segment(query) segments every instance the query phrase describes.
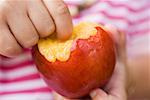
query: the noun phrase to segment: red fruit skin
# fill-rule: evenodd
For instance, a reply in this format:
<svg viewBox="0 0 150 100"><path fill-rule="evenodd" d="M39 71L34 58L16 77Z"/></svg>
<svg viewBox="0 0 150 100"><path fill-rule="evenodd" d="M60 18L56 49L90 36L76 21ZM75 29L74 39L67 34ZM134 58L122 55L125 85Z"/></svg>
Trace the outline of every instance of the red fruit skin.
<svg viewBox="0 0 150 100"><path fill-rule="evenodd" d="M98 33L94 36L92 36L87 39L80 39L76 41L76 48L72 51L71 52L70 58L65 62L57 61L52 63L47 60L42 56L38 50L38 48L36 45L33 49L33 57L38 69L41 73L43 76L45 81L48 85L48 86L54 90L58 93L68 98L80 98L84 96L88 95L88 93L94 89L99 87L102 88L109 80L113 72L115 64L116 59L115 58L115 53L114 44L112 40L106 31L99 27L96 27Z"/></svg>

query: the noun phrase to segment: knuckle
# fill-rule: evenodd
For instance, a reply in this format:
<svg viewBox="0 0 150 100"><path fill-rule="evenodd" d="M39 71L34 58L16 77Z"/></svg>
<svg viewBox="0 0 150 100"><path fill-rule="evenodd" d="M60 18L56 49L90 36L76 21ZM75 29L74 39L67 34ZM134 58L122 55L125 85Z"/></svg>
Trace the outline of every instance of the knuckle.
<svg viewBox="0 0 150 100"><path fill-rule="evenodd" d="M67 5L62 3L58 3L57 7L58 5L57 12L59 14L67 14L69 11Z"/></svg>
<svg viewBox="0 0 150 100"><path fill-rule="evenodd" d="M0 54L5 55L3 56L13 57L21 53L20 47L19 49L17 45L19 45L13 42L15 41L10 40L6 40L6 38L0 38Z"/></svg>
<svg viewBox="0 0 150 100"><path fill-rule="evenodd" d="M3 18L7 19L7 17L11 15L12 12L15 12L11 10L13 10L12 7L12 3L11 5L10 1L7 0L7 1L0 5L0 10L1 18L5 19Z"/></svg>
<svg viewBox="0 0 150 100"><path fill-rule="evenodd" d="M35 43L36 45L39 39L37 36L35 36L30 39L27 39L26 42L24 42L22 46L25 48L29 48L35 45Z"/></svg>
<svg viewBox="0 0 150 100"><path fill-rule="evenodd" d="M52 26L51 24L49 28L48 26L48 30L51 34L52 33L55 31L55 25L53 23Z"/></svg>
<svg viewBox="0 0 150 100"><path fill-rule="evenodd" d="M14 0L4 0L1 2L0 0L0 13L1 11L6 18L14 14L25 13L25 8L24 10L25 6L23 4L24 0L23 2L20 2L20 0L15 0L15 3ZM18 6L21 5L22 5L22 7Z"/></svg>
<svg viewBox="0 0 150 100"><path fill-rule="evenodd" d="M2 55L11 57L19 53L19 51L16 47L15 49L15 46L11 46L7 47L4 47L2 53Z"/></svg>
<svg viewBox="0 0 150 100"><path fill-rule="evenodd" d="M1 10L1 11L5 12L9 13L7 12L11 12L13 7L15 7L13 2L10 0L6 0L2 2L1 3L1 8L0 6Z"/></svg>
<svg viewBox="0 0 150 100"><path fill-rule="evenodd" d="M11 55L16 51L14 47L12 46L8 46L10 47L6 47L4 48L4 52L10 55Z"/></svg>
<svg viewBox="0 0 150 100"><path fill-rule="evenodd" d="M45 26L41 32L40 36L43 37L49 36L51 34L55 31L55 25L53 24L49 25L46 26L46 28Z"/></svg>

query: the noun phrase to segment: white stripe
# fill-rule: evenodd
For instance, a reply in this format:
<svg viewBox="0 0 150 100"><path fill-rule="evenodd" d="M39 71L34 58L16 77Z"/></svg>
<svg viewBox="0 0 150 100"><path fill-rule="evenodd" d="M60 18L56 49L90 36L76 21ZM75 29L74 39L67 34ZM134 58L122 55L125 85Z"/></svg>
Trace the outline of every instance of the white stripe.
<svg viewBox="0 0 150 100"><path fill-rule="evenodd" d="M133 32L142 30L146 29L150 29L150 25L149 27L150 23L149 25L150 20L148 21L147 21L141 24L133 25L130 26L127 31L129 32Z"/></svg>
<svg viewBox="0 0 150 100"><path fill-rule="evenodd" d="M140 44L138 43L147 44L150 42L150 32L147 34L136 35L136 36L131 38L130 41L132 44L133 45ZM149 43L149 45L150 45L150 44Z"/></svg>
<svg viewBox="0 0 150 100"><path fill-rule="evenodd" d="M131 56L142 54L150 54L150 34L144 34L142 35L137 36L139 35L137 35L129 40L130 41L130 45L127 46L128 55Z"/></svg>
<svg viewBox="0 0 150 100"><path fill-rule="evenodd" d="M0 70L0 79L12 79L17 78L28 75L32 74L37 73L37 70L35 66L33 66L29 65L29 66L15 69L11 71L12 70L8 71L4 71L4 72Z"/></svg>
<svg viewBox="0 0 150 100"><path fill-rule="evenodd" d="M119 4L127 5L133 9L137 9L143 5L147 4L149 0L108 0L114 3L113 4L117 5L115 4L119 5L117 4L121 5ZM105 3L105 0L104 1Z"/></svg>
<svg viewBox="0 0 150 100"><path fill-rule="evenodd" d="M25 52L27 53L24 53L21 55L17 57L12 59L8 59L6 58L2 61L4 66L6 67L10 67L8 66L12 65L10 66L18 64L22 62L32 60L32 57L30 52Z"/></svg>
<svg viewBox="0 0 150 100"><path fill-rule="evenodd" d="M67 3L78 4L79 5L85 2L84 0L63 0Z"/></svg>
<svg viewBox="0 0 150 100"><path fill-rule="evenodd" d="M121 16L122 18L122 16L129 20L133 22L134 21L136 21L142 18L148 17L149 16L148 13L148 9L146 10L141 11L143 12L132 13L134 12L129 12L128 9L127 9L124 7L119 8L113 7L112 8L109 4L108 6L108 3L104 2L99 2L101 3L98 3L90 9L86 10L85 9L85 13L95 13L96 11L96 13L101 11L105 11L110 15L117 16ZM138 4L140 4L139 2Z"/></svg>
<svg viewBox="0 0 150 100"><path fill-rule="evenodd" d="M29 93L31 94L27 93L22 93L24 94L14 94L4 95L0 96L0 100L53 100L53 97L51 93Z"/></svg>
<svg viewBox="0 0 150 100"><path fill-rule="evenodd" d="M134 36L140 34L148 34L150 31L150 28L141 28L139 29L131 29L127 30L128 32L127 33L134 35ZM149 32L147 32L148 30ZM142 27L142 26L141 25L141 27ZM146 32L143 32L144 31Z"/></svg>
<svg viewBox="0 0 150 100"><path fill-rule="evenodd" d="M79 18L73 19L73 25L76 25L81 22L81 17Z"/></svg>
<svg viewBox="0 0 150 100"><path fill-rule="evenodd" d="M132 32L133 31L147 29L149 28L149 24L148 24L150 21L150 20L148 21L146 21L141 24L134 25L128 26L127 22L122 20L113 20L110 18L105 17L103 14L99 13L90 13L92 14L87 14L82 17L81 20L84 21L85 21L100 22L112 24L113 25L120 29L124 30L125 29L129 29L127 30ZM129 27L131 28L128 28Z"/></svg>
<svg viewBox="0 0 150 100"><path fill-rule="evenodd" d="M35 89L42 87L46 87L46 86L45 82L41 79L34 79L36 80L32 80L17 82L5 84L0 83L0 89L1 91L0 92L4 92L15 91L30 90Z"/></svg>
<svg viewBox="0 0 150 100"><path fill-rule="evenodd" d="M121 20L114 20L106 18L103 14L99 13L95 13L93 14L89 14L82 17L81 20L84 21L97 22L107 23L111 24L116 27L120 29L126 29L128 26L128 24Z"/></svg>

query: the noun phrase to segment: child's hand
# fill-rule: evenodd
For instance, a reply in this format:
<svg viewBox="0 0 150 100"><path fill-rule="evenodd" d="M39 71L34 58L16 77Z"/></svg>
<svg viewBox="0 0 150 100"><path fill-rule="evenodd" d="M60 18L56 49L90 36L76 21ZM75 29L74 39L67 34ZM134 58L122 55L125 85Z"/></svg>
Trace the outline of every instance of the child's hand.
<svg viewBox="0 0 150 100"><path fill-rule="evenodd" d="M102 89L97 89L91 92L90 95L92 100L127 100L127 90L128 86L127 75L127 67L125 45L125 37L123 33L122 34L117 31L113 26L107 25L106 27L108 32L109 32L111 36L114 40L116 44L117 58L117 64L116 64L114 72L110 80L106 86L105 86L104 90ZM55 100L72 100L70 99L66 99L56 93L54 93L54 96ZM74 100L78 100L80 99L76 99ZM88 98L87 100L89 100Z"/></svg>
<svg viewBox="0 0 150 100"><path fill-rule="evenodd" d="M0 0L0 55L11 57L18 55L22 51L22 47L27 48L31 47L36 44L39 38L48 36L51 34L56 30L58 38L62 39L66 39L71 35L72 31L72 23L70 14L67 7L62 0Z"/></svg>

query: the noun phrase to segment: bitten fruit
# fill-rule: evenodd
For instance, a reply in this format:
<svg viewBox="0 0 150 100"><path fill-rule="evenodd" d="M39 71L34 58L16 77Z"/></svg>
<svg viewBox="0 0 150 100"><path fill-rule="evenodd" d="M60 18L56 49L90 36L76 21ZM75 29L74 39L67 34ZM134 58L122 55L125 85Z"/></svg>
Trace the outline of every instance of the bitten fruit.
<svg viewBox="0 0 150 100"><path fill-rule="evenodd" d="M81 23L76 26L75 26L73 30L72 37L69 39L65 41L61 41L57 39L55 35L53 36L48 37L44 39L40 39L38 43L33 49L33 57L36 65L43 77L48 86L59 94L68 98L80 98L89 94L89 92L96 88L102 88L109 80L110 79L114 69L116 60L115 55L114 43L108 33L105 31L103 26L93 23Z"/></svg>

